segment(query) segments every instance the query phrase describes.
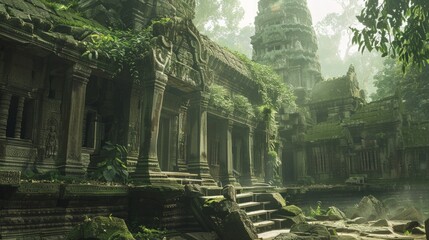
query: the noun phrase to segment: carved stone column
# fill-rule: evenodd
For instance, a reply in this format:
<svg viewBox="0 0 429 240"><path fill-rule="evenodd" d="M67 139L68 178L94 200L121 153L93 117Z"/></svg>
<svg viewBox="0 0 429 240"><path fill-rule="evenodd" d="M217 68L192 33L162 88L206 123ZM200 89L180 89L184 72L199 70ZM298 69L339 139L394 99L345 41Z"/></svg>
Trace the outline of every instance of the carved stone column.
<svg viewBox="0 0 429 240"><path fill-rule="evenodd" d="M86 172L81 161L82 137L86 91L86 87L91 73L91 69L85 66L76 63L68 70L66 78L61 109L61 114L62 118L61 125L61 131L58 158L59 156L59 165L58 167L61 172L66 175L82 175Z"/></svg>
<svg viewBox="0 0 429 240"><path fill-rule="evenodd" d="M243 159L244 166L243 181L243 185L248 186L252 186L254 182L255 183L258 181L254 175L254 129L253 127L249 127L246 131L245 139L244 144L244 148L246 152L245 157L245 159Z"/></svg>
<svg viewBox="0 0 429 240"><path fill-rule="evenodd" d="M23 113L24 105L25 98L23 97L19 97L18 102L16 120L15 125L15 129L14 138L15 138L19 139L21 137Z"/></svg>
<svg viewBox="0 0 429 240"><path fill-rule="evenodd" d="M190 125L190 138L188 142L190 145L190 153L189 157L188 170L193 173L198 174L203 180L203 185L216 185L215 182L210 174L207 158L207 118L208 94L204 92L199 92L191 101L191 107L189 112L191 124Z"/></svg>
<svg viewBox="0 0 429 240"><path fill-rule="evenodd" d="M185 159L185 153L186 139L185 132L186 128L187 116L188 106L189 102L184 102L186 103L182 104L179 110L178 123L177 128L178 126L177 135L177 163L178 171L181 172L185 172L187 171L187 167Z"/></svg>
<svg viewBox="0 0 429 240"><path fill-rule="evenodd" d="M233 171L233 156L232 135L233 121L229 120L226 120L222 129L222 131L224 134L224 138L226 146L226 150L224 156L225 157L221 166L222 175L221 177L223 186L224 185L229 184L238 186L241 184L239 184L234 176Z"/></svg>
<svg viewBox="0 0 429 240"><path fill-rule="evenodd" d="M0 139L5 139L6 137L7 128L7 124L9 112L9 108L12 95L11 93L4 91L0 90Z"/></svg>
<svg viewBox="0 0 429 240"><path fill-rule="evenodd" d="M157 149L160 117L163 104L164 91L168 80L168 75L158 71L149 79L145 79L143 84L143 97L140 109L141 117L139 157L133 179L140 183L147 184L160 183L164 183L168 182L167 176L161 172L158 160L158 154Z"/></svg>
<svg viewBox="0 0 429 240"><path fill-rule="evenodd" d="M168 80L168 76L164 72L166 66L171 58L172 50L172 46L167 43L164 38L158 38L158 42L163 47L154 47L146 63L146 73L142 82L143 86L142 99L140 107L140 132L139 155L135 172L132 177L137 184L170 184L174 181L170 181L166 175L161 172L158 159L158 141L160 117L163 104L164 92Z"/></svg>

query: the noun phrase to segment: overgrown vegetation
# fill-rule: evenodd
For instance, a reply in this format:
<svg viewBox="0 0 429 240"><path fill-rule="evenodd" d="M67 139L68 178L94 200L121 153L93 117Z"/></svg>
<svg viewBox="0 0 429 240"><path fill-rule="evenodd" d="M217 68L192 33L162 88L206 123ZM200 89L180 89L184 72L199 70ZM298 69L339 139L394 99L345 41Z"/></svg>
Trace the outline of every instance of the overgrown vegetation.
<svg viewBox="0 0 429 240"><path fill-rule="evenodd" d="M94 177L98 180L109 182L127 183L129 174L125 162L126 162L127 150L125 147L117 144L113 144L109 142L106 142L101 151L100 156L102 160L97 165L97 169L95 173L94 172Z"/></svg>
<svg viewBox="0 0 429 240"><path fill-rule="evenodd" d="M381 53L383 57L390 56L393 58L398 58L402 65L402 70L405 72L407 64L412 63L420 67L429 64L429 21L426 20L429 18L429 1L413 0L397 0L393 1L385 0L381 1L375 0L365 0L365 7L357 18L364 28L352 28L354 33L353 42L359 44L359 49L363 52L366 48L370 51L375 50Z"/></svg>
<svg viewBox="0 0 429 240"><path fill-rule="evenodd" d="M251 118L256 116L254 107L253 107L248 98L242 95L238 94L232 94L224 87L216 84L212 84L209 89L210 97L209 104L219 109L221 109L227 114L231 114L236 111L248 114Z"/></svg>
<svg viewBox="0 0 429 240"><path fill-rule="evenodd" d="M134 236L136 240L159 240L164 239L164 238L167 233L167 231L156 229L151 229L144 226L140 226L137 233L135 234L134 235Z"/></svg>
<svg viewBox="0 0 429 240"><path fill-rule="evenodd" d="M82 54L90 59L96 59L100 56L103 56L114 61L112 65L113 71L115 75L121 72L125 69L129 70L132 78L138 82L143 74L142 72L143 60L153 44L152 42L153 36L153 27L158 24L164 25L171 21L169 18L164 18L152 21L148 27L138 32L130 30L103 30L93 34L90 37L90 41L84 42L87 50Z"/></svg>
<svg viewBox="0 0 429 240"><path fill-rule="evenodd" d="M310 207L310 216L312 217L321 216L326 214L326 210L325 212L322 208L322 203L323 202L319 201L318 200L316 209L312 209L314 208Z"/></svg>

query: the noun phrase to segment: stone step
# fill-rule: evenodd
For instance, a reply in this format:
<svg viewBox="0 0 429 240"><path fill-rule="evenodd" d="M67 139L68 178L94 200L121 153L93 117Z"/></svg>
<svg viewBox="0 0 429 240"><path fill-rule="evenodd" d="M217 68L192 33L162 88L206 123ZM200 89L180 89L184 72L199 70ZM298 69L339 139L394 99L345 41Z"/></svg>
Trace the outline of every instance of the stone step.
<svg viewBox="0 0 429 240"><path fill-rule="evenodd" d="M260 228L274 225L275 223L274 221L268 220L264 220L266 221L255 222L254 225L256 228Z"/></svg>
<svg viewBox="0 0 429 240"><path fill-rule="evenodd" d="M253 198L253 193L249 193L251 192L247 193L241 193L236 195L237 202L240 199L249 198ZM223 198L223 195L214 195L210 196L203 196L200 198L206 199Z"/></svg>
<svg viewBox="0 0 429 240"><path fill-rule="evenodd" d="M287 220L283 218L274 218L276 219L272 219L270 220L275 222L275 228L278 229L283 229L283 223Z"/></svg>
<svg viewBox="0 0 429 240"><path fill-rule="evenodd" d="M267 218L269 213L268 210L257 210L255 211L247 212L247 215L250 217L254 217L258 216L265 215L265 218Z"/></svg>
<svg viewBox="0 0 429 240"><path fill-rule="evenodd" d="M271 230L275 227L275 223L274 222L269 220L264 220L266 221L259 221L254 223L254 225L256 229L257 233L265 232Z"/></svg>
<svg viewBox="0 0 429 240"><path fill-rule="evenodd" d="M239 203L238 206L243 209L249 208L257 206L259 206L263 203L257 202L245 202L243 203Z"/></svg>

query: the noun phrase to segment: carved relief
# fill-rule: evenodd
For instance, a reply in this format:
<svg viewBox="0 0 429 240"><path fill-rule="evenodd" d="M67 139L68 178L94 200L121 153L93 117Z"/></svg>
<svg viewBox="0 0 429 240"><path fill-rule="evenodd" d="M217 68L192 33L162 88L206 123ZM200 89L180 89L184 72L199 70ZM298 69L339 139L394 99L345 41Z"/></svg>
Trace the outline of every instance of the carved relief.
<svg viewBox="0 0 429 240"><path fill-rule="evenodd" d="M131 156L138 153L139 146L139 142L138 140L139 138L137 125L138 124L134 123L129 127L128 144L128 150Z"/></svg>
<svg viewBox="0 0 429 240"><path fill-rule="evenodd" d="M54 118L51 117L48 121L47 126L48 132L45 139L45 158L54 158L57 156L58 146L58 137L57 133L58 125L58 121Z"/></svg>

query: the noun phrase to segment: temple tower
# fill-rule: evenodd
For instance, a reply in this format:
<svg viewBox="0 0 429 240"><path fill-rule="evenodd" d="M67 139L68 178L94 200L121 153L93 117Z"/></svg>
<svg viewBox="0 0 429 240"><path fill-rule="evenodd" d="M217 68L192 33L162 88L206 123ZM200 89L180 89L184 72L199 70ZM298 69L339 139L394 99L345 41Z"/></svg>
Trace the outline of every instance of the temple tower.
<svg viewBox="0 0 429 240"><path fill-rule="evenodd" d="M307 91L312 89L315 84L321 80L320 65L317 53L318 47L315 32L312 26L312 18L306 0L260 0L258 4L258 14L255 20L255 25L256 29L255 34L252 38L253 52L253 60L260 63L272 66L281 77L296 90L302 89Z"/></svg>

